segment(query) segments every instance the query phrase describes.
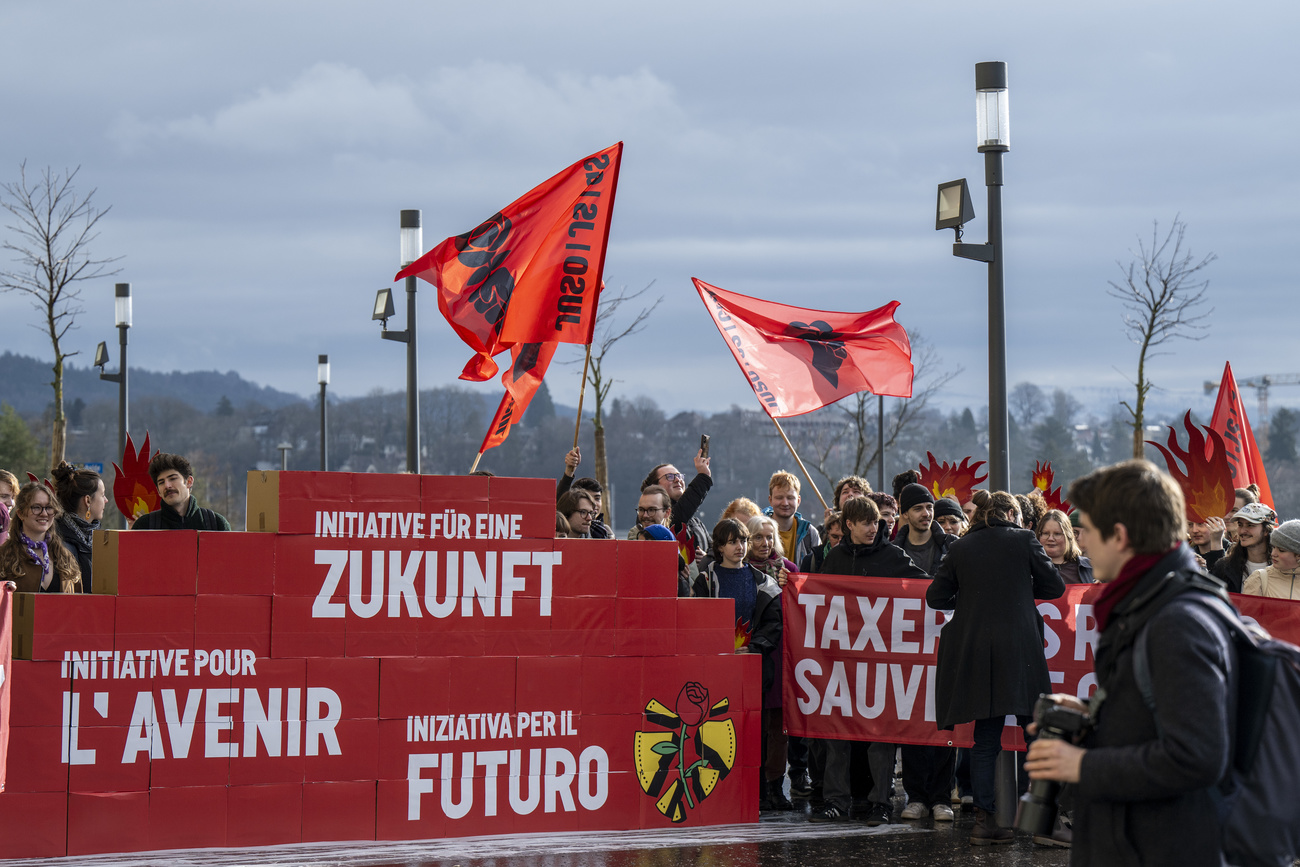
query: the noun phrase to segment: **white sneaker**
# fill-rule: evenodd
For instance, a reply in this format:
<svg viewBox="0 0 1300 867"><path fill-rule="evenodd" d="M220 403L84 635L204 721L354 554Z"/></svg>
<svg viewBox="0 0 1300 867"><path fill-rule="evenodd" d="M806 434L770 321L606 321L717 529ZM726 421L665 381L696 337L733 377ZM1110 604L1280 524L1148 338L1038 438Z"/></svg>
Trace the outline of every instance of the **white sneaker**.
<svg viewBox="0 0 1300 867"><path fill-rule="evenodd" d="M954 822L954 813L951 807L945 804L936 804L932 809L934 821L939 822Z"/></svg>
<svg viewBox="0 0 1300 867"><path fill-rule="evenodd" d="M900 814L901 818L908 820L913 820L925 818L929 813L929 809L923 803L914 801L907 804Z"/></svg>

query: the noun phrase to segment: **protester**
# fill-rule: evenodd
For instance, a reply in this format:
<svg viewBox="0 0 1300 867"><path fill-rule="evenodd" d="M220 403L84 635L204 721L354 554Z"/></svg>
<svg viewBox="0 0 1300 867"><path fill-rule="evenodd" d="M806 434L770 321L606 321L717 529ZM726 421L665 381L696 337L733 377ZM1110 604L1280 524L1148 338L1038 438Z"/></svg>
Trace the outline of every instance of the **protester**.
<svg viewBox="0 0 1300 867"><path fill-rule="evenodd" d="M7 470L0 469L0 546L7 538L15 503L15 499L19 486L16 476Z"/></svg>
<svg viewBox="0 0 1300 867"><path fill-rule="evenodd" d="M556 517L555 538L569 538L571 533L571 528L564 514L557 510Z"/></svg>
<svg viewBox="0 0 1300 867"><path fill-rule="evenodd" d="M775 581L763 572L746 562L749 539L748 530L736 519L724 519L715 526L712 536L714 559L709 560L694 581L693 596L732 599L739 629L744 628L749 634L748 644L735 652L762 653L762 692L766 697L776 681L776 669L780 662L782 621L780 601L781 593ZM779 769L772 775L767 766L776 764L778 756L769 755L760 776L760 804L771 805L770 792L773 787L780 793L785 773L785 754L782 748L779 757ZM765 709L763 716L763 728L765 735L770 731L769 715ZM780 712L778 708L775 721L776 730L780 732ZM783 809L790 809L790 802L785 799ZM769 740L769 750L774 746Z"/></svg>
<svg viewBox="0 0 1300 867"><path fill-rule="evenodd" d="M85 592L93 592L92 572L93 534L98 529L108 501L103 482L98 473L88 469L77 469L64 461L52 471L56 493L62 512L56 523L61 538L76 556Z"/></svg>
<svg viewBox="0 0 1300 867"><path fill-rule="evenodd" d="M700 450L694 460L696 475L687 486L683 475L673 464L661 464L654 467L642 482L641 490L656 485L663 487L667 492L672 504L669 520L664 523L677 534L685 527L695 543L696 560L708 552L711 538L700 517L696 514L712 485L709 457Z"/></svg>
<svg viewBox="0 0 1300 867"><path fill-rule="evenodd" d="M1069 499L1079 511L1096 577L1106 586L1094 603L1100 634L1095 653L1097 688L1090 714L1091 726L1080 747L1060 738L1041 738L1030 745L1026 767L1032 779L1077 784L1071 864L1083 867L1131 864L1220 867L1222 834L1216 785L1229 769L1237 663L1233 642L1222 624L1186 595L1211 586L1197 567L1185 538L1184 499L1178 484L1147 461L1132 460L1091 472L1071 485ZM1144 640L1154 704L1149 704L1136 683L1134 652L1136 640ZM1082 712L1085 706L1074 696L1054 695L1057 702Z"/></svg>
<svg viewBox="0 0 1300 867"><path fill-rule="evenodd" d="M159 452L149 462L149 473L163 502L159 510L145 514L134 522L133 529L144 530L173 530L180 529L229 531L231 527L226 518L212 510L199 507L191 491L194 485L193 471L188 460L182 456Z"/></svg>
<svg viewBox="0 0 1300 867"><path fill-rule="evenodd" d="M970 764L976 822L970 838L970 844L1011 843L1015 832L997 825L994 776L1006 716L1014 715L1022 726L1027 725L1038 695L1050 691L1051 682L1044 652L1042 622L1034 600L1059 598L1064 592L1064 582L1032 533L1020 527L1019 507L1014 496L1004 491L986 495L967 533L950 547L927 590L926 601L933 610L954 610L953 618L942 627L937 652L937 667L934 693L938 728L947 729L973 720L975 724Z"/></svg>
<svg viewBox="0 0 1300 867"><path fill-rule="evenodd" d="M613 530L604 522L603 505L603 489L596 479L588 477L574 478L574 473L581 460L580 448L574 447L565 456L565 471L557 482L557 500L571 489L579 489L585 491L594 504L596 512L588 527L589 538L600 539L613 539Z"/></svg>
<svg viewBox="0 0 1300 867"><path fill-rule="evenodd" d="M877 505L881 520L886 522L886 538L892 538L895 530L899 511L897 501L891 495L879 492L865 494L867 498Z"/></svg>
<svg viewBox="0 0 1300 867"><path fill-rule="evenodd" d="M822 569L825 574L890 578L924 579L929 577L909 559L902 549L889 542L887 527L874 500L869 495L846 500L842 514L846 537L827 557ZM850 772L851 740L823 739L818 748L824 751L823 806L809 815L811 822L840 822L849 820L852 803ZM872 743L868 750L872 781L866 824L873 826L888 824L892 817L891 796L896 747L892 744Z"/></svg>
<svg viewBox="0 0 1300 867"><path fill-rule="evenodd" d="M916 469L910 469L895 475L892 480L892 494L895 499L901 501L901 491L910 484L921 484L921 474Z"/></svg>
<svg viewBox="0 0 1300 867"><path fill-rule="evenodd" d="M567 518L570 528L570 538L590 539L590 526L598 511L596 506L586 491L574 488L562 495L557 504L557 510Z"/></svg>
<svg viewBox="0 0 1300 867"><path fill-rule="evenodd" d="M1204 522L1188 521L1188 537L1194 553L1200 557L1206 569L1211 569L1224 555L1224 541L1227 529L1224 519L1216 516L1211 516Z"/></svg>
<svg viewBox="0 0 1300 867"><path fill-rule="evenodd" d="M1085 584L1094 583L1092 567L1087 557L1083 556L1077 543L1070 519L1062 511L1053 509L1045 512L1037 521L1036 535L1045 552L1055 566L1066 584Z"/></svg>
<svg viewBox="0 0 1300 867"><path fill-rule="evenodd" d="M824 529L824 537L821 544L803 558L799 565L799 571L803 573L816 573L821 572L825 559L831 550L843 540L843 532L842 513L834 509L828 515Z"/></svg>
<svg viewBox="0 0 1300 867"><path fill-rule="evenodd" d="M734 499L728 503L723 512L721 518L735 518L743 523L747 523L749 519L763 512L754 501L744 497Z"/></svg>
<svg viewBox="0 0 1300 867"><path fill-rule="evenodd" d="M900 502L901 520L893 541L904 550L915 564L929 575L933 575L942 560L957 537L946 533L934 519L935 499L929 490L917 483L906 484L900 492Z"/></svg>
<svg viewBox="0 0 1300 867"><path fill-rule="evenodd" d="M36 482L30 482L19 489L12 514L9 536L0 548L0 581L14 581L17 585L17 591L26 593L43 592L82 593L83 587L76 557L63 543L54 526L61 512L57 501L46 487Z"/></svg>
<svg viewBox="0 0 1300 867"><path fill-rule="evenodd" d="M986 501L989 494L988 490L978 489L972 489L970 499L961 503L962 510L966 517L968 525L974 523L974 516L979 507L981 501Z"/></svg>
<svg viewBox="0 0 1300 867"><path fill-rule="evenodd" d="M1272 530L1277 524L1277 514L1265 504L1249 503L1236 511L1233 522L1236 532L1236 540L1227 554L1215 564L1211 571L1212 575L1222 581L1230 592L1240 593L1245 579L1248 575L1268 567L1271 553L1270 536Z"/></svg>
<svg viewBox="0 0 1300 867"><path fill-rule="evenodd" d="M800 561L820 544L820 537L817 529L799 513L801 483L797 477L781 469L769 479L769 507L762 512L774 519L781 537L783 554L796 563Z"/></svg>
<svg viewBox="0 0 1300 867"><path fill-rule="evenodd" d="M831 507L824 510L822 530L824 532L826 522L829 518L831 511L840 511L847 500L857 496L864 496L872 492L872 488L869 482L865 479L856 475L848 475L839 479L834 487Z"/></svg>
<svg viewBox="0 0 1300 867"><path fill-rule="evenodd" d="M671 509L671 501L666 489L658 485L652 485L642 489L636 510L636 522L628 535L629 540L637 538L637 533L644 527L657 524L667 526Z"/></svg>
<svg viewBox="0 0 1300 867"><path fill-rule="evenodd" d="M1248 576L1243 585L1242 594L1294 600L1300 600L1300 587L1295 580L1300 571L1300 520L1289 520L1275 527L1270 534L1272 564L1265 569L1255 571Z"/></svg>
<svg viewBox="0 0 1300 867"><path fill-rule="evenodd" d="M968 527L965 514L956 500L948 497L943 497L935 501L934 508L934 518L944 532L949 535L960 537Z"/></svg>
<svg viewBox="0 0 1300 867"><path fill-rule="evenodd" d="M773 518L763 515L758 515L749 519L746 525L749 535L748 564L772 577L782 589L787 582L790 574L798 571L798 567L784 556L784 551L777 524Z"/></svg>

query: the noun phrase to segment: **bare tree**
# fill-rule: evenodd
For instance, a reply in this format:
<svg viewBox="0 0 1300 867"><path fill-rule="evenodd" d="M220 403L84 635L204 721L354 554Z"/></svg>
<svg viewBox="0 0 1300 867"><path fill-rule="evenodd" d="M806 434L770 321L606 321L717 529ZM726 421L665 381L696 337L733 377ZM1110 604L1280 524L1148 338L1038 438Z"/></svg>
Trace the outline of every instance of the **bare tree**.
<svg viewBox="0 0 1300 867"><path fill-rule="evenodd" d="M1028 382L1021 382L1012 389L1010 396L1010 403L1021 427L1027 429L1033 426L1039 417L1045 412L1047 401L1041 389L1035 384Z"/></svg>
<svg viewBox="0 0 1300 867"><path fill-rule="evenodd" d="M1201 324L1214 310L1201 311L1209 281L1199 273L1218 258L1212 252L1197 260L1185 245L1186 224L1176 215L1167 233L1160 236L1158 221L1154 221L1150 245L1139 236L1139 246L1128 265L1117 262L1124 276L1121 282L1109 281L1109 294L1120 301L1124 308L1123 320L1130 339L1140 347L1136 383L1135 403L1121 402L1130 415L1133 438L1133 456L1140 459L1144 453L1144 413L1146 397L1153 385L1145 371L1148 360L1162 354L1153 350L1174 339L1202 340L1209 325Z"/></svg>
<svg viewBox="0 0 1300 867"><path fill-rule="evenodd" d="M593 433L595 446L594 475L603 490L609 492L608 465L603 418L605 404L615 381L603 367L612 348L621 340L643 330L649 317L664 299L661 294L651 305L642 308L627 324L614 322L621 307L643 296L655 284L653 280L637 292L631 292L625 287L615 295L609 296L602 293L595 323L595 337L593 341L588 378L592 386L594 398ZM613 521L613 502L607 492L605 500L608 520Z"/></svg>
<svg viewBox="0 0 1300 867"><path fill-rule="evenodd" d="M33 327L49 335L54 355L52 388L54 392L51 467L64 459L67 422L63 406L64 361L77 352L65 352L62 341L81 312L79 282L116 274L106 267L118 259L94 259L88 249L98 235L96 225L109 209L98 209L93 203L94 189L81 197L72 186L80 168L56 172L47 166L39 179L29 182L25 161L20 164L19 182L0 185L0 205L16 220L7 227L15 237L4 241L3 248L13 253L17 269L0 272L0 291L13 291L29 295L43 322Z"/></svg>
<svg viewBox="0 0 1300 867"><path fill-rule="evenodd" d="M808 433L801 438L812 459L805 463L832 483L842 474L853 474L865 477L881 458L882 445L878 433L878 399L870 392L861 392L817 412L830 414L839 424L802 426ZM883 449L890 449L921 415L938 392L963 369L945 369L937 350L916 331L910 335L914 370L912 398L895 399L893 412L886 412Z"/></svg>

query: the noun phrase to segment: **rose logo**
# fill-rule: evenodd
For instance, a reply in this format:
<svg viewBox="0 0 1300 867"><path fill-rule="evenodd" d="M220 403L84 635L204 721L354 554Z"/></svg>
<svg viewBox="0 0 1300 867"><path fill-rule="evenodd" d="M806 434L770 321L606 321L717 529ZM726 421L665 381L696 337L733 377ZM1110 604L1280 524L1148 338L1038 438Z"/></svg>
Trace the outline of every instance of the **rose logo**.
<svg viewBox="0 0 1300 867"><path fill-rule="evenodd" d="M468 296L475 307L495 333L499 332L515 283L513 275L502 265L512 250L503 248L511 233L513 223L499 212L469 232L456 237L457 261L465 267L473 269L465 281L465 288L478 287Z"/></svg>
<svg viewBox="0 0 1300 867"><path fill-rule="evenodd" d="M729 699L725 698L711 705L708 689L698 682L691 681L682 686L672 711L656 699L651 699L645 707L646 721L667 731L637 731L634 740L634 761L641 788L656 801L656 808L674 823L685 822L689 809L695 809L729 772L735 763L737 748L736 732L731 719L716 719L728 713Z"/></svg>

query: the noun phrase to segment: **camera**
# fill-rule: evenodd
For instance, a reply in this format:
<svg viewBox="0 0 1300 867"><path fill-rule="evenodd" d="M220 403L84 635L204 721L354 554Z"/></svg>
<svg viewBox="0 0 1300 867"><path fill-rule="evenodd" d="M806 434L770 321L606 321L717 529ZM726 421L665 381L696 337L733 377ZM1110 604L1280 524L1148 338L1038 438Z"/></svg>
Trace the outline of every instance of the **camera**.
<svg viewBox="0 0 1300 867"><path fill-rule="evenodd" d="M1034 780L1030 784L1027 791L1020 799L1014 827L1022 831L1040 836L1050 835L1056 818L1057 802L1062 784L1056 781L1044 780ZM1038 730L1037 738L1066 740L1073 743L1091 727L1091 719L1087 713L1056 702L1050 695L1044 694L1038 698L1033 711L1033 718Z"/></svg>

